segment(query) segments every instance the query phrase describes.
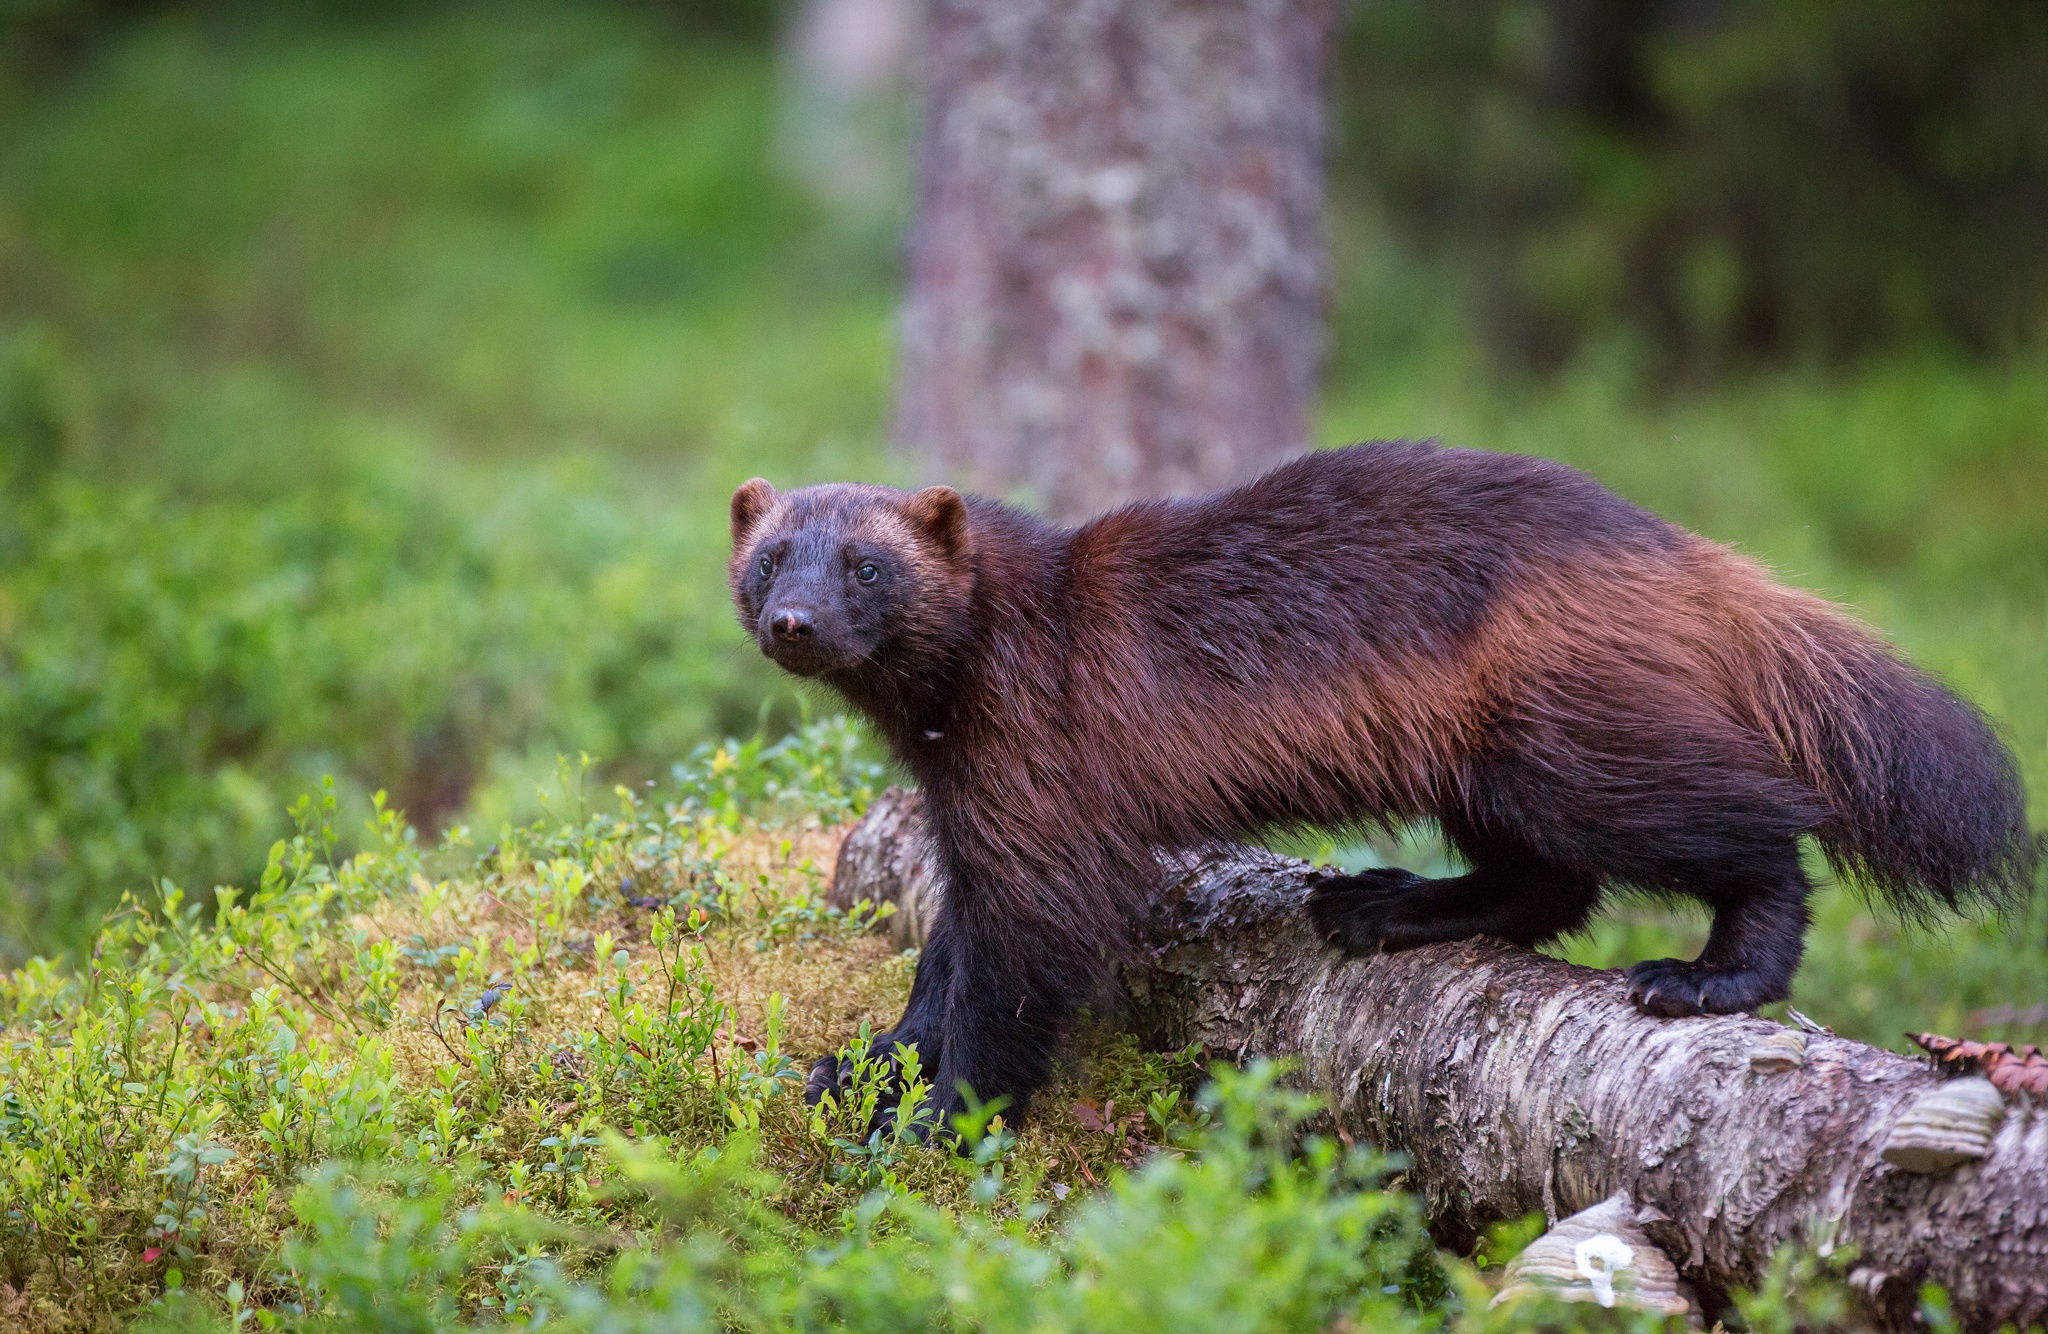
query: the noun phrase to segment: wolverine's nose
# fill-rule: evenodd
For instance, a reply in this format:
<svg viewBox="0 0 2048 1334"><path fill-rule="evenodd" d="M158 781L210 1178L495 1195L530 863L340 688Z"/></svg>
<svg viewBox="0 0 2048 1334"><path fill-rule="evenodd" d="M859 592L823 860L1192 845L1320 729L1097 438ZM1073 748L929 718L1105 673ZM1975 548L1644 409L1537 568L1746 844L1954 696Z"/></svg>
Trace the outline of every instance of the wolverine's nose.
<svg viewBox="0 0 2048 1334"><path fill-rule="evenodd" d="M771 620L773 634L777 639L787 641L800 641L810 639L814 633L813 617L809 609L786 607L773 613Z"/></svg>

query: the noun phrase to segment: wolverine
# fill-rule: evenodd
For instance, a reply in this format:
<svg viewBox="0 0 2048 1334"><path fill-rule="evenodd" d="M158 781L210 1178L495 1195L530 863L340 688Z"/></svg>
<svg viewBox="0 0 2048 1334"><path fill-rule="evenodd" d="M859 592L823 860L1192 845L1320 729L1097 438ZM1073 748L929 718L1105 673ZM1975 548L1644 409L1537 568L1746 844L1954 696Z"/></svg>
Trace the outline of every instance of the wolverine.
<svg viewBox="0 0 2048 1334"><path fill-rule="evenodd" d="M1306 904L1318 932L1347 953L1400 950L1484 934L1531 946L1583 928L1612 891L1691 896L1712 910L1711 932L1697 960L1647 960L1627 970L1632 1000L1653 1016L1739 1012L1788 997L1810 915L1801 839L1812 838L1835 872L1913 916L2012 899L2036 863L2015 761L1984 715L1831 604L1773 582L1758 565L1616 496L1580 472L1550 461L1403 441L1313 453L1211 497L1130 504L1070 529L953 489L834 484L783 492L756 478L732 496L730 586L741 622L779 667L829 687L869 721L922 790L944 894L902 1018L876 1048L915 1043L947 1113L965 1088L1023 1106L1045 1079L1065 1022L1127 945L1160 880L1159 854L1303 828L1344 830L1434 821L1469 870L1443 879L1383 868L1321 881ZM829 1056L811 1074L813 1099L841 1075Z"/></svg>

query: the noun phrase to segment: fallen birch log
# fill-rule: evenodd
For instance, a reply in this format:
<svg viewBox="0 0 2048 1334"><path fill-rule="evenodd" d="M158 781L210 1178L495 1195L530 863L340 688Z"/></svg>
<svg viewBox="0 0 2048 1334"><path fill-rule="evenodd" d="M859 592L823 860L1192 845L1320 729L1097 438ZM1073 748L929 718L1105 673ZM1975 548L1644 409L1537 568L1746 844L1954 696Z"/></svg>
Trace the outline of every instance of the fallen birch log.
<svg viewBox="0 0 2048 1334"><path fill-rule="evenodd" d="M1314 938L1300 904L1321 873L1305 863L1256 849L1232 848L1170 864L1140 963L1124 970L1132 1021L1146 1040L1170 1047L1198 1040L1220 1058L1294 1057L1304 1082L1328 1099L1337 1131L1406 1154L1408 1177L1446 1245L1469 1244L1487 1224L1541 1210L1551 1224L1622 1197L1639 1231L1665 1253L1711 1310L1729 1290L1754 1285L1780 1245L1802 1242L1828 1254L1855 1247L1851 1279L1884 1325L1911 1327L1923 1283L1941 1284L1967 1329L2033 1328L2048 1320L2048 1112L2024 1099L2000 1099L1983 1079L1945 1079L1927 1061L1746 1016L1658 1020L1627 1002L1622 975L1574 966L1486 938L1351 961ZM846 838L831 896L897 905L889 926L903 945L919 943L937 897L916 794L891 791Z"/></svg>

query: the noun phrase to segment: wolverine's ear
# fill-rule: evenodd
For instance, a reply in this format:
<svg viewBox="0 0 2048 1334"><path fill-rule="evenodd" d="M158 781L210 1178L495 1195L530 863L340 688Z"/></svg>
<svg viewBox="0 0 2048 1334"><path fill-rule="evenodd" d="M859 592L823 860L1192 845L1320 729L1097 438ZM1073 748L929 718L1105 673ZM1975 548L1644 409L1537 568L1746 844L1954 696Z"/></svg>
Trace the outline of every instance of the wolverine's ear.
<svg viewBox="0 0 2048 1334"><path fill-rule="evenodd" d="M758 477L748 481L734 492L730 505L731 538L735 548L744 542L761 518L780 496L769 482Z"/></svg>
<svg viewBox="0 0 2048 1334"><path fill-rule="evenodd" d="M969 545L968 516L962 496L950 486L930 486L911 495L904 505L904 515L916 531L936 546L947 560L956 562L965 556Z"/></svg>

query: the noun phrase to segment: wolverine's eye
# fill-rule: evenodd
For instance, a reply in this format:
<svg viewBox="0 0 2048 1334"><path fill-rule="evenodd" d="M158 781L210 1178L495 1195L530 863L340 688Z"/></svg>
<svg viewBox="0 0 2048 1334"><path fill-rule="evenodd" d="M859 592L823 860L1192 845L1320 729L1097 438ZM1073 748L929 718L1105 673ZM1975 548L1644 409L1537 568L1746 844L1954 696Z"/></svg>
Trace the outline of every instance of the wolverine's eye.
<svg viewBox="0 0 2048 1334"><path fill-rule="evenodd" d="M772 558L763 555L758 562L758 570L764 576L772 575L774 566Z"/></svg>
<svg viewBox="0 0 2048 1334"><path fill-rule="evenodd" d="M855 573L858 580L863 584L873 584L879 576L879 568L871 562L860 564Z"/></svg>

